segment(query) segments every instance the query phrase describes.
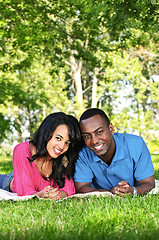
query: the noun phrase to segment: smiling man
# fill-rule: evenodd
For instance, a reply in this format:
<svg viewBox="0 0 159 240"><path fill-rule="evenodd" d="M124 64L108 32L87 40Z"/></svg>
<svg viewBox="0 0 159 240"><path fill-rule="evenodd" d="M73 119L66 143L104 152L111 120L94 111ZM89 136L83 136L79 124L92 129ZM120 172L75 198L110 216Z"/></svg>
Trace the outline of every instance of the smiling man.
<svg viewBox="0 0 159 240"><path fill-rule="evenodd" d="M85 144L85 145L80 152L76 165L76 169L74 177L76 191L79 193L84 193L96 191L108 191L114 194L121 195L127 194L136 196L137 195L143 195L155 187L154 170L150 153L144 141L141 137L130 134L114 132L114 129L107 116L103 111L97 108L92 108L87 110L81 115L80 122L80 126Z"/></svg>

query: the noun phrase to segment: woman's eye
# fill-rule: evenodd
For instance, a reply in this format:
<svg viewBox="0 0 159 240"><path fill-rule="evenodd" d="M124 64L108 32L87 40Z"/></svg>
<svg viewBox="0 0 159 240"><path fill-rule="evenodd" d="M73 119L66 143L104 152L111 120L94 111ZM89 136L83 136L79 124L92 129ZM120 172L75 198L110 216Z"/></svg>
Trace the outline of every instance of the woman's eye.
<svg viewBox="0 0 159 240"><path fill-rule="evenodd" d="M66 145L69 146L70 144L70 142L66 142Z"/></svg>
<svg viewBox="0 0 159 240"><path fill-rule="evenodd" d="M56 137L57 140L61 140L61 138L57 136Z"/></svg>

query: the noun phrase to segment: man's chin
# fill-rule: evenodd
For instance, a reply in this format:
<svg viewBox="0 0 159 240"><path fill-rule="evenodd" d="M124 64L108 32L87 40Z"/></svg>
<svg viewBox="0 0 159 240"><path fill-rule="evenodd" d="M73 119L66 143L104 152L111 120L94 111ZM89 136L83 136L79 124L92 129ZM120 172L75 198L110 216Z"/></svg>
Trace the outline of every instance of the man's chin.
<svg viewBox="0 0 159 240"><path fill-rule="evenodd" d="M97 150L93 149L93 151L96 155L100 157L101 156L105 155L106 153L107 152L102 149L103 150Z"/></svg>

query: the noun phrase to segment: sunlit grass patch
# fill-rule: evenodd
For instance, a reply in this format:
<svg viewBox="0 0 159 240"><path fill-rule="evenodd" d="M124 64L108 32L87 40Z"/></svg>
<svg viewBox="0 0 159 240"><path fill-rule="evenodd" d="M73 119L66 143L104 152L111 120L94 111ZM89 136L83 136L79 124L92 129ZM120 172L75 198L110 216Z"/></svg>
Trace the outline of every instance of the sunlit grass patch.
<svg viewBox="0 0 159 240"><path fill-rule="evenodd" d="M128 196L122 197L98 197L96 196L84 198L73 198L59 202L40 199L39 201L37 198L22 202L4 201L0 201L0 239L7 240L27 239L32 240L43 239L48 240L52 239L57 240L63 239L70 240L104 240L102 239L113 240L119 239L124 240L153 240L157 240L159 235L159 195L147 195L143 197L132 197ZM12 170L12 161L11 157L0 157L0 172L7 173ZM152 158L155 169L155 177L159 180L159 157L155 154Z"/></svg>
<svg viewBox="0 0 159 240"><path fill-rule="evenodd" d="M0 174L7 174L13 170L12 161L12 157L10 156L6 156L0 155Z"/></svg>
<svg viewBox="0 0 159 240"><path fill-rule="evenodd" d="M1 208L0 217L1 226L0 235L4 239L74 239L92 239L90 240L99 239L155 239L159 233L158 227L159 221L158 216L159 212L158 197L156 194L156 196L134 197L127 196L123 198L117 197L114 198L110 197L98 197L94 196L92 197L79 199L75 198L70 199L59 202L52 202L48 200L45 201L34 199L24 202L1 202L0 205Z"/></svg>
<svg viewBox="0 0 159 240"><path fill-rule="evenodd" d="M152 155L152 159L155 171L155 179L158 179L159 181L159 156L157 153L156 155Z"/></svg>

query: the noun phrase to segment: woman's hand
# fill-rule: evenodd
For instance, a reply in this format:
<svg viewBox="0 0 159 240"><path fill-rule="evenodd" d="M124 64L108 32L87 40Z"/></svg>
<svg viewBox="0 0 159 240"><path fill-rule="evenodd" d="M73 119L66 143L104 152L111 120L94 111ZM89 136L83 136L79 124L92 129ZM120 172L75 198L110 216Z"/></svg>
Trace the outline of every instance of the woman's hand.
<svg viewBox="0 0 159 240"><path fill-rule="evenodd" d="M54 188L50 186L48 186L44 188L44 192L43 196L46 198L48 198L52 200L60 200L58 199L63 198L67 197L67 196L66 192L62 191L58 191L60 190L58 188Z"/></svg>
<svg viewBox="0 0 159 240"><path fill-rule="evenodd" d="M60 198L59 193L60 195L60 190L59 192L58 188L54 188L50 186L48 186L44 188L43 191L42 197L51 199L52 200L59 200Z"/></svg>
<svg viewBox="0 0 159 240"><path fill-rule="evenodd" d="M67 197L67 195L65 191L59 191L59 189L58 188L54 188L50 186L46 186L43 190L35 193L34 195L38 195L39 197L46 198L50 198L48 199L53 200L55 201L60 199L63 198Z"/></svg>
<svg viewBox="0 0 159 240"><path fill-rule="evenodd" d="M67 197L67 196L66 192L62 191L58 191L60 190L57 188L53 189L50 189L49 193L48 194L50 199L53 200L59 200L59 199Z"/></svg>

